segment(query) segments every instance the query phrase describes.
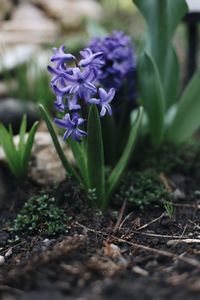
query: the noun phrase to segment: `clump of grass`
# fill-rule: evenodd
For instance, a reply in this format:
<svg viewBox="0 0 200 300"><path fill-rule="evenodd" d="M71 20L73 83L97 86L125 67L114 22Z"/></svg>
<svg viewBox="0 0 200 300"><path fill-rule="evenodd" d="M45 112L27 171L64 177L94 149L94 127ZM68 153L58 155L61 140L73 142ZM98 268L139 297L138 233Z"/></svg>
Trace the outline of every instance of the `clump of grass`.
<svg viewBox="0 0 200 300"><path fill-rule="evenodd" d="M20 234L24 235L31 234L29 235L39 234L43 236L52 236L63 233L67 232L67 221L70 219L66 215L65 211L57 206L55 198L50 196L47 194L42 194L40 195L31 197L24 205L22 209L14 221L11 230L13 232L16 234Z"/></svg>
<svg viewBox="0 0 200 300"><path fill-rule="evenodd" d="M122 183L121 187L115 197L116 201L122 201L126 199L128 203L132 203L133 205L143 209L146 206L164 199L169 201L170 195L166 190L164 186L159 177L159 175L156 171L152 170L147 170L142 172L138 172L134 173L134 177L131 172L127 174Z"/></svg>

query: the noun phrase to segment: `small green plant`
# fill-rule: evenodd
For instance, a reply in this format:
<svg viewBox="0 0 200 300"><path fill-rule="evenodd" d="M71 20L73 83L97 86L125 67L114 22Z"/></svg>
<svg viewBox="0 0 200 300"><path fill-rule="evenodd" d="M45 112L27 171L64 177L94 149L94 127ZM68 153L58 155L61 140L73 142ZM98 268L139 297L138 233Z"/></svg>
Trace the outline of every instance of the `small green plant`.
<svg viewBox="0 0 200 300"><path fill-rule="evenodd" d="M67 222L69 219L63 209L62 209L57 206L55 198L50 196L46 194L42 194L40 195L31 197L24 205L22 209L14 221L11 231L17 234L40 234L44 236L53 236L57 234L64 233L67 231Z"/></svg>
<svg viewBox="0 0 200 300"><path fill-rule="evenodd" d="M165 201L164 206L165 209L167 214L170 219L174 219L173 218L175 214L175 208L173 204L173 202L169 201Z"/></svg>
<svg viewBox="0 0 200 300"><path fill-rule="evenodd" d="M32 127L26 138L27 120L26 115L24 115L24 116L21 123L19 135L19 140L18 145L15 144L12 130L12 126L10 125L9 129L5 129L7 128L2 124L0 124L0 142L3 148L9 166L11 171L15 177L19 180L24 180L27 175L28 169L28 165L30 157L33 144L36 131L38 126L38 122L35 122Z"/></svg>
<svg viewBox="0 0 200 300"><path fill-rule="evenodd" d="M159 175L156 171L152 170L148 170L140 172L135 172L133 178L132 173L128 173L125 177L120 188L116 194L115 199L120 202L124 199L138 207L143 209L146 206L155 203L164 199L170 199L170 194L166 190L164 186L159 177Z"/></svg>

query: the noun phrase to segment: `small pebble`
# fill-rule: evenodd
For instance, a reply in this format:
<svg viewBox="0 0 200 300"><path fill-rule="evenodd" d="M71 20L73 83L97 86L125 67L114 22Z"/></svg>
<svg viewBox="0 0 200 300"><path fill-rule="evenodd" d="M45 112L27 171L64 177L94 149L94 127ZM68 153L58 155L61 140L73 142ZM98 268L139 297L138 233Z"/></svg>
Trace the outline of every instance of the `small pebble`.
<svg viewBox="0 0 200 300"><path fill-rule="evenodd" d="M7 258L11 256L13 252L11 247L5 254L6 259Z"/></svg>
<svg viewBox="0 0 200 300"><path fill-rule="evenodd" d="M4 256L0 255L0 266L4 264L5 263L5 259Z"/></svg>

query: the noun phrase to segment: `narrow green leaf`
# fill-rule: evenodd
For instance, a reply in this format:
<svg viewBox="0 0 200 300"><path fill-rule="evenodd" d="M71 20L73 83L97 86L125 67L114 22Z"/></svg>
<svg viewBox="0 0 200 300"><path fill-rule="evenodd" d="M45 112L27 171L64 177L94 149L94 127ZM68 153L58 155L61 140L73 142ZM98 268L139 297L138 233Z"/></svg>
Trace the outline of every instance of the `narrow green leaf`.
<svg viewBox="0 0 200 300"><path fill-rule="evenodd" d="M0 136L1 144L3 148L8 164L13 174L17 177L19 177L20 168L18 156L18 152L17 152L13 141L13 137L5 127L1 124L0 125Z"/></svg>
<svg viewBox="0 0 200 300"><path fill-rule="evenodd" d="M98 204L100 207L105 195L104 161L104 153L102 140L102 136L100 120L99 113L96 105L91 105L89 111L88 122L87 135L88 133L87 142L88 140L87 149L87 159L88 169L89 189L95 189L96 195L98 200Z"/></svg>
<svg viewBox="0 0 200 300"><path fill-rule="evenodd" d="M33 144L35 135L38 127L39 122L35 122L32 127L28 135L28 138L26 142L25 141L23 146L25 150L24 151L22 159L21 167L25 176L26 172L27 174L28 165L30 157Z"/></svg>
<svg viewBox="0 0 200 300"><path fill-rule="evenodd" d="M105 209L107 205L108 201L110 197L117 187L126 169L133 152L138 134L142 118L143 113L143 109L141 106L138 110L138 114L137 118L135 122L132 126L128 140L126 146L122 155L119 161L108 179L107 189L106 196L104 199L104 203L103 204L102 209Z"/></svg>
<svg viewBox="0 0 200 300"><path fill-rule="evenodd" d="M159 147L162 142L163 138L164 130L164 118L165 104L162 85L161 85L159 73L152 57L145 53L139 58L138 73L138 83L139 91L141 98L142 104L147 112L149 123L151 138L152 142L155 147Z"/></svg>
<svg viewBox="0 0 200 300"><path fill-rule="evenodd" d="M63 165L63 166L68 174L68 175L72 177L80 183L84 183L81 178L70 164L67 159L63 151L59 141L56 133L51 122L51 120L46 110L43 105L40 104L39 106L41 114L45 122L51 136L54 146L61 161Z"/></svg>
<svg viewBox="0 0 200 300"><path fill-rule="evenodd" d="M195 74L186 88L178 104L177 113L173 121L173 122L169 128L168 135L169 140L175 143L181 143L186 141L195 131L200 125L200 114L199 116L200 108L200 69Z"/></svg>
<svg viewBox="0 0 200 300"><path fill-rule="evenodd" d="M21 149L23 149L25 141L25 137L27 125L27 119L26 115L24 115L21 123L19 135L19 145L18 149L21 151Z"/></svg>
<svg viewBox="0 0 200 300"><path fill-rule="evenodd" d="M68 143L71 149L76 160L76 163L79 169L86 186L88 185L88 176L87 163L87 159L84 142L79 143L71 139L69 139Z"/></svg>
<svg viewBox="0 0 200 300"><path fill-rule="evenodd" d="M146 50L154 59L160 74L161 82L163 85L165 96L166 104L166 108L175 102L177 94L179 83L179 67L175 51L172 45L172 39L176 29L178 25L188 10L187 4L185 0L132 0L141 12L145 19L148 29L147 41L146 46Z"/></svg>

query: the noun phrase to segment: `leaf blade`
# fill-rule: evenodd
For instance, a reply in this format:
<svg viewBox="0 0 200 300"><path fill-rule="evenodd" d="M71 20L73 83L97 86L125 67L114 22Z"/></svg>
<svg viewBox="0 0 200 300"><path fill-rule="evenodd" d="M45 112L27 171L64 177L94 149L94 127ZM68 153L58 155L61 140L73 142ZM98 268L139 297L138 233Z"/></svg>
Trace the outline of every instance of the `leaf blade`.
<svg viewBox="0 0 200 300"><path fill-rule="evenodd" d="M88 121L87 134L88 134L87 139L87 155L88 175L89 189L95 189L97 198L97 205L101 206L101 202L103 201L105 193L105 187L104 156L104 152L103 147L101 127L99 113L96 105L91 105L89 111Z"/></svg>

